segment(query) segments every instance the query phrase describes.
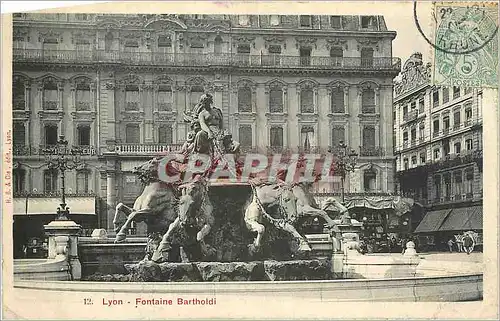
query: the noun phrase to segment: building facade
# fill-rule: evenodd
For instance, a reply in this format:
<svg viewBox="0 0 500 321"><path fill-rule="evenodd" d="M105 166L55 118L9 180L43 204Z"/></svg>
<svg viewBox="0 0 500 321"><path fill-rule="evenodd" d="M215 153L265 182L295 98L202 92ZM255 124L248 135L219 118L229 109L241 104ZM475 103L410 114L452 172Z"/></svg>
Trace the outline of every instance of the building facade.
<svg viewBox="0 0 500 321"><path fill-rule="evenodd" d="M472 221L477 222L482 214L482 109L494 101L482 89L458 87L439 87L431 86L430 79L431 64L424 64L421 54L415 53L404 64L401 76L395 83L394 108L394 140L398 191L405 196L413 198L426 208L427 214L417 231L422 233L443 232L456 232L469 229L478 230L478 224L466 225ZM431 225L430 218L435 221Z"/></svg>
<svg viewBox="0 0 500 321"><path fill-rule="evenodd" d="M67 185L75 192L95 194L100 204L98 226L111 229L116 202L132 203L142 189L132 171L133 167L160 153L179 149L189 130L181 115L192 108L204 92L213 93L215 105L223 111L224 125L241 144L243 152L319 151L326 152L343 140L359 154L356 171L347 177L346 192L394 192L393 131L392 114L393 79L400 71L400 59L392 57L392 41L397 33L388 31L383 16L176 15L16 14L14 18L13 87L13 104L16 174L16 193L57 191L60 183L55 173L44 168L39 153L41 147L55 144L58 135L64 134L71 145L85 146L86 166L68 175ZM339 183L316 187L317 192L339 192Z"/></svg>

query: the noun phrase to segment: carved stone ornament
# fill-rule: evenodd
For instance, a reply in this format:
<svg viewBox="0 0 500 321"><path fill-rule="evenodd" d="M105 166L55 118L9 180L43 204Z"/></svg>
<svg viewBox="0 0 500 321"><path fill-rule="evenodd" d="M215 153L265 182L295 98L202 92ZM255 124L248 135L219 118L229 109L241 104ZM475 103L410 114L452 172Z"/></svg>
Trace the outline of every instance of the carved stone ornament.
<svg viewBox="0 0 500 321"><path fill-rule="evenodd" d="M71 117L72 115L73 120L91 122L96 119L96 112L82 111L78 111L76 112L71 112Z"/></svg>
<svg viewBox="0 0 500 321"><path fill-rule="evenodd" d="M209 34L199 33L190 33L186 34L186 40L189 45L193 44L194 43L201 43L205 46L207 45L208 35Z"/></svg>
<svg viewBox="0 0 500 321"><path fill-rule="evenodd" d="M78 30L80 31L73 31L72 34L72 43L74 44L78 42L79 41L86 40L90 44L94 43L95 37L96 39L96 34L93 32L88 31L84 31Z"/></svg>
<svg viewBox="0 0 500 321"><path fill-rule="evenodd" d="M64 115L63 111L57 110L39 110L38 113L40 119L49 120L59 121L63 119L63 115Z"/></svg>
<svg viewBox="0 0 500 321"><path fill-rule="evenodd" d="M173 82L172 78L164 74L155 78L153 82L155 84L172 84Z"/></svg>
<svg viewBox="0 0 500 321"><path fill-rule="evenodd" d="M310 37L296 37L296 48L303 46L308 47L306 46L314 47L316 50L317 48L317 43L316 45L317 40L316 38Z"/></svg>
<svg viewBox="0 0 500 321"><path fill-rule="evenodd" d="M177 14L141 14L140 17L144 27L153 29L166 31L169 30L176 30L187 29L185 21Z"/></svg>
<svg viewBox="0 0 500 321"><path fill-rule="evenodd" d="M122 120L127 121L142 121L144 117L144 113L142 112L137 112L125 111L123 112L122 113Z"/></svg>
<svg viewBox="0 0 500 321"><path fill-rule="evenodd" d="M341 47L345 50L348 50L348 43L346 39L338 38L331 38L326 40L326 46L328 50L329 50L334 47Z"/></svg>
<svg viewBox="0 0 500 321"><path fill-rule="evenodd" d="M268 36L263 37L265 41L265 45L266 49L269 45L278 44L283 44L285 49L286 49L285 45L285 37L281 36L272 35Z"/></svg>
<svg viewBox="0 0 500 321"><path fill-rule="evenodd" d="M306 80L304 81L300 81L302 82L298 83L298 87L301 89L315 89L317 87L317 83L314 82L310 80Z"/></svg>
<svg viewBox="0 0 500 321"><path fill-rule="evenodd" d="M186 90L186 86L181 84L177 84L174 86L175 90L176 91L184 91Z"/></svg>
<svg viewBox="0 0 500 321"><path fill-rule="evenodd" d="M239 44L251 44L255 49L255 36L243 35L237 35L233 36L233 46L235 46L235 47Z"/></svg>
<svg viewBox="0 0 500 321"><path fill-rule="evenodd" d="M19 83L21 83L25 85L25 87L29 87L31 84L31 79L28 78L20 75L14 75L13 78L13 83L21 84Z"/></svg>
<svg viewBox="0 0 500 321"><path fill-rule="evenodd" d="M110 82L106 82L105 84L105 88L108 90L112 90L115 89L115 85L114 83L109 81Z"/></svg>
<svg viewBox="0 0 500 321"><path fill-rule="evenodd" d="M187 24L190 27L204 30L217 31L228 30L230 29L230 25L229 21L221 20L207 20L198 19L194 20L189 20Z"/></svg>
<svg viewBox="0 0 500 321"><path fill-rule="evenodd" d="M119 80L119 84L124 85L138 85L143 83L143 81L138 75L131 73L130 73Z"/></svg>
<svg viewBox="0 0 500 321"><path fill-rule="evenodd" d="M193 77L195 78L188 79L186 82L186 86L190 87L191 86L198 86L205 87L207 83L208 82L204 79L200 77Z"/></svg>
<svg viewBox="0 0 500 321"><path fill-rule="evenodd" d="M160 121L176 122L176 113L174 112L160 112L156 111L155 110L154 115L155 120Z"/></svg>
<svg viewBox="0 0 500 321"><path fill-rule="evenodd" d="M138 44L141 44L142 38L144 34L145 33L139 32L123 32L123 30L120 34L120 39L122 44L124 44L128 41L137 41Z"/></svg>
<svg viewBox="0 0 500 321"><path fill-rule="evenodd" d="M15 27L17 28L13 28L13 39L23 38L25 42L26 41L30 41L29 40L28 34L29 36L29 31L27 28L23 28Z"/></svg>
<svg viewBox="0 0 500 321"><path fill-rule="evenodd" d="M395 81L394 85L395 95L398 96L424 85L428 85L430 83L431 71L431 67L430 63L423 65L422 57L422 53L415 53L405 62L399 79Z"/></svg>
<svg viewBox="0 0 500 321"><path fill-rule="evenodd" d="M47 29L49 30L40 30L39 33L39 42L45 42L45 40L52 39L57 39L58 42L62 42L63 40L61 31L57 31L52 29Z"/></svg>
<svg viewBox="0 0 500 321"><path fill-rule="evenodd" d="M356 39L358 43L358 51L361 50L362 47L371 47L375 49L377 52L379 49L379 43L380 39L368 38L359 38L361 39Z"/></svg>

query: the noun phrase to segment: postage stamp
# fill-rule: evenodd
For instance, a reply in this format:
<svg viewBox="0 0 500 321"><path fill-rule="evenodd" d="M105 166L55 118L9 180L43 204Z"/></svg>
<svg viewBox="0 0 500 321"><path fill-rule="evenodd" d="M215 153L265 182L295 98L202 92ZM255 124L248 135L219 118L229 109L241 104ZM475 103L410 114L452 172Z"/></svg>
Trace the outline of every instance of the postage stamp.
<svg viewBox="0 0 500 321"><path fill-rule="evenodd" d="M434 34L433 55L434 60L432 78L432 84L438 85L498 88L498 82L498 39L497 35L498 29L498 3L469 3L463 2L461 3L435 3L433 12L435 24L433 30Z"/></svg>

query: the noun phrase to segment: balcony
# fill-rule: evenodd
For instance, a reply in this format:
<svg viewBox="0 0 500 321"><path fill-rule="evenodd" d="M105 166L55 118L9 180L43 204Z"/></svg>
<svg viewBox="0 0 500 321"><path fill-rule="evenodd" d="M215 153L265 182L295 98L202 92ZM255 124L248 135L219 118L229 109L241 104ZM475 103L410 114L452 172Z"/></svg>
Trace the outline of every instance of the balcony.
<svg viewBox="0 0 500 321"><path fill-rule="evenodd" d="M172 103L158 103L157 105L158 111L165 111L167 112L172 111Z"/></svg>
<svg viewBox="0 0 500 321"><path fill-rule="evenodd" d="M158 144L120 144L115 146L115 152L122 155L159 155L167 153L178 152L182 149L182 144L172 144L168 145Z"/></svg>
<svg viewBox="0 0 500 321"><path fill-rule="evenodd" d="M386 70L399 71L401 67L401 58L385 57L379 57L368 60L357 57L345 57L341 58L325 56L321 57L307 57L276 55L260 55L217 53L200 54L196 53L164 53L147 51L143 52L133 52L97 50L86 52L79 52L75 50L59 50L25 49L16 48L13 52L13 60L18 63L27 62L54 63L114 63L175 66L198 66L202 67L211 66L230 66L296 68L316 69L375 70Z"/></svg>
<svg viewBox="0 0 500 321"><path fill-rule="evenodd" d="M403 115L403 122L408 122L414 120L418 118L418 114L417 110L413 110L408 113Z"/></svg>
<svg viewBox="0 0 500 321"><path fill-rule="evenodd" d="M13 145L13 155L16 156L25 156L36 155L36 149L30 146L22 145Z"/></svg>
<svg viewBox="0 0 500 321"><path fill-rule="evenodd" d="M383 149L380 147L364 146L360 146L360 151L359 156L372 157L377 157L384 156Z"/></svg>

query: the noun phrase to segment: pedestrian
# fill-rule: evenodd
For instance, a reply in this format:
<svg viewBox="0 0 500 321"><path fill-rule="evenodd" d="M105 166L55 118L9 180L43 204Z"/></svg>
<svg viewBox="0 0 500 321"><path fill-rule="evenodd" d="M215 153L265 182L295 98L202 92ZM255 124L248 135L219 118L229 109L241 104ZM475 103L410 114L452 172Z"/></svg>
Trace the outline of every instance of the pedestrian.
<svg viewBox="0 0 500 321"><path fill-rule="evenodd" d="M449 248L450 253L454 252L453 251L453 246L454 242L452 238L450 238L447 243Z"/></svg>
<svg viewBox="0 0 500 321"><path fill-rule="evenodd" d="M455 235L456 242L458 251L460 253L464 251L463 246L463 236L461 235Z"/></svg>
<svg viewBox="0 0 500 321"><path fill-rule="evenodd" d="M470 235L464 235L463 240L464 250L467 254L468 255L473 251L474 245L474 241Z"/></svg>
<svg viewBox="0 0 500 321"><path fill-rule="evenodd" d="M404 236L401 240L402 253L400 254L404 254L405 252L407 240Z"/></svg>

